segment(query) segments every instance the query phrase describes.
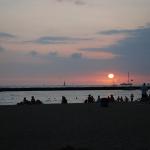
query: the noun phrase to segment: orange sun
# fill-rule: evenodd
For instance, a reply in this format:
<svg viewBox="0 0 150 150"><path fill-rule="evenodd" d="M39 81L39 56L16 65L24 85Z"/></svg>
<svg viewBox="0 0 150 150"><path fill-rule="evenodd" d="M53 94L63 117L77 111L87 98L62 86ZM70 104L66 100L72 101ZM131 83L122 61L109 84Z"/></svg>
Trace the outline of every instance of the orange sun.
<svg viewBox="0 0 150 150"><path fill-rule="evenodd" d="M114 74L110 73L109 75L108 73L108 78L113 79L114 78Z"/></svg>

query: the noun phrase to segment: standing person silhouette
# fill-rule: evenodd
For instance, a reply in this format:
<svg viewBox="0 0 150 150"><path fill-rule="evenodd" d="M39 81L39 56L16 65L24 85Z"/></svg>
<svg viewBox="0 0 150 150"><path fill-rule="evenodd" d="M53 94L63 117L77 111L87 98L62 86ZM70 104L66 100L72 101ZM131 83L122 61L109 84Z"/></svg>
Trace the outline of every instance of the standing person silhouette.
<svg viewBox="0 0 150 150"><path fill-rule="evenodd" d="M131 100L131 102L133 102L134 96L133 92L130 96Z"/></svg>
<svg viewBox="0 0 150 150"><path fill-rule="evenodd" d="M142 100L146 100L148 97L147 93L148 89L145 83L144 82L141 89L142 93Z"/></svg>

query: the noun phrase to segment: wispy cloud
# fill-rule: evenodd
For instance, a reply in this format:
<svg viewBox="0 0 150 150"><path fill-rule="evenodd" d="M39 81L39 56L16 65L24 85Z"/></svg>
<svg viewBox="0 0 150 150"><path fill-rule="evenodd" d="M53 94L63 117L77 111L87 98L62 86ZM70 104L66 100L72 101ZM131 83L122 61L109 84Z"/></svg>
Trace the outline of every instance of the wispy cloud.
<svg viewBox="0 0 150 150"><path fill-rule="evenodd" d="M80 59L84 56L83 55L82 53L73 53L71 56L71 58L76 59Z"/></svg>
<svg viewBox="0 0 150 150"><path fill-rule="evenodd" d="M38 52L34 50L33 50L28 52L28 56L31 56L35 58L38 57L36 58L40 58L44 60L47 60L51 59L56 60L57 58L57 60L65 57L61 55L57 52L55 51L47 52L49 53L44 53L44 54L39 52L38 50Z"/></svg>
<svg viewBox="0 0 150 150"><path fill-rule="evenodd" d="M33 50L30 52L29 51L29 55L34 56L32 57L37 56L38 56L39 53L37 51Z"/></svg>
<svg viewBox="0 0 150 150"><path fill-rule="evenodd" d="M83 38L73 37L59 36L44 36L46 37L41 37L36 40L35 40L31 42L42 44L60 44L75 43L80 41L91 40L93 39Z"/></svg>
<svg viewBox="0 0 150 150"><path fill-rule="evenodd" d="M98 34L105 35L109 35L120 34L131 33L132 30L125 29L121 30L112 29L114 30L110 30L102 31L98 32Z"/></svg>
<svg viewBox="0 0 150 150"><path fill-rule="evenodd" d="M100 47L96 48L92 47L94 48L81 48L80 51L83 51L85 52L88 51L86 52L90 51L88 52L92 51L97 52L102 51L103 48L101 47L102 48L98 48Z"/></svg>
<svg viewBox="0 0 150 150"><path fill-rule="evenodd" d="M83 0L55 0L58 2L69 2L73 3L77 5L85 5L87 3Z"/></svg>
<svg viewBox="0 0 150 150"><path fill-rule="evenodd" d="M119 55L121 56L118 61L117 59L115 63L119 62L121 63L117 65L119 70L132 70L132 71L140 73L140 72L148 74L149 73L150 73L149 69L150 67L149 59L150 53L150 27L141 27L143 28L136 29L117 31L119 30L110 31L107 33L114 33L112 34L123 33L128 33L129 35L126 39L122 40L119 42L113 45L103 48L100 49L102 50L109 51ZM87 50L91 50L93 48L91 48ZM99 49L98 49L96 50L101 50Z"/></svg>
<svg viewBox="0 0 150 150"><path fill-rule="evenodd" d="M95 60L110 60L114 59L119 56L111 52L102 51L102 50L100 51L79 51L71 53L67 55L64 55L63 53L55 51L47 53L43 53L45 54L38 52L34 51L30 51L28 54L33 57L36 58L34 57L40 58L44 60L51 60L55 62L58 61L68 61L66 60L73 61L77 61L82 59L83 60L90 60L88 61Z"/></svg>
<svg viewBox="0 0 150 150"><path fill-rule="evenodd" d="M56 52L50 52L49 51L48 56L53 57L58 57L60 55Z"/></svg>
<svg viewBox="0 0 150 150"><path fill-rule="evenodd" d="M117 30L119 29L107 30L98 32L98 34L104 35L108 35L121 34L137 34L138 32L138 34L143 32L144 31L149 30L150 26L148 25L147 27L143 27L145 26L135 29L123 29Z"/></svg>
<svg viewBox="0 0 150 150"><path fill-rule="evenodd" d="M5 50L5 48L1 46L0 47L0 52L6 51Z"/></svg>
<svg viewBox="0 0 150 150"><path fill-rule="evenodd" d="M0 32L0 38L15 38L16 36L12 34L4 32Z"/></svg>

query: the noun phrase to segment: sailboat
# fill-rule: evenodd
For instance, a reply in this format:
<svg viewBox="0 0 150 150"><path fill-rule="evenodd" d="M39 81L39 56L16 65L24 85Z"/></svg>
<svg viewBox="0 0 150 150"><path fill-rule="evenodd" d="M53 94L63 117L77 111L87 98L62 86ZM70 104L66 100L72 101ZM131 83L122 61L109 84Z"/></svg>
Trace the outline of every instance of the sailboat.
<svg viewBox="0 0 150 150"><path fill-rule="evenodd" d="M128 81L120 84L122 86L132 86L133 84L134 83L130 83L134 80L130 80L130 75L128 71Z"/></svg>

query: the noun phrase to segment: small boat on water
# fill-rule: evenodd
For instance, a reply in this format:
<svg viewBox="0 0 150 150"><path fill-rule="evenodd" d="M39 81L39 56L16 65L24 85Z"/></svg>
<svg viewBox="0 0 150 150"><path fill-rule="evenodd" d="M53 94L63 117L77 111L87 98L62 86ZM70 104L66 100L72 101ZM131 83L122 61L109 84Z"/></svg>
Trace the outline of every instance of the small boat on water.
<svg viewBox="0 0 150 150"><path fill-rule="evenodd" d="M124 82L120 84L121 86L132 86L133 85L133 83L131 83L133 80L130 80L130 75L128 71L128 81L127 82ZM131 81L131 82L130 82Z"/></svg>
<svg viewBox="0 0 150 150"><path fill-rule="evenodd" d="M134 84L132 83L122 83L119 85L124 86L132 86Z"/></svg>

